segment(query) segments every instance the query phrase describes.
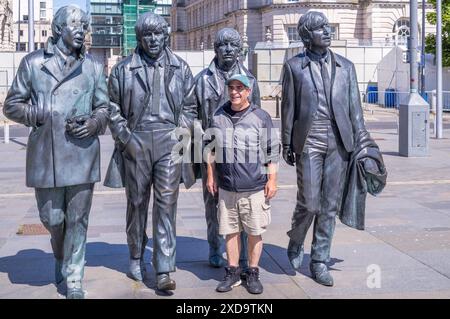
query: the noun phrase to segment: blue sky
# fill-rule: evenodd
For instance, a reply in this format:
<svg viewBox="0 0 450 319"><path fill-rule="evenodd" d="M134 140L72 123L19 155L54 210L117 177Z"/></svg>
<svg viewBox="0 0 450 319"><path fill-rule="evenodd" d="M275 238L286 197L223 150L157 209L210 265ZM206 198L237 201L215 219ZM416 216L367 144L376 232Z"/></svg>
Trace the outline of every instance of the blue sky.
<svg viewBox="0 0 450 319"><path fill-rule="evenodd" d="M85 11L86 11L86 0L54 0L53 4L54 8L54 10L55 14L57 10L61 7L65 5L72 4L78 5L79 7Z"/></svg>

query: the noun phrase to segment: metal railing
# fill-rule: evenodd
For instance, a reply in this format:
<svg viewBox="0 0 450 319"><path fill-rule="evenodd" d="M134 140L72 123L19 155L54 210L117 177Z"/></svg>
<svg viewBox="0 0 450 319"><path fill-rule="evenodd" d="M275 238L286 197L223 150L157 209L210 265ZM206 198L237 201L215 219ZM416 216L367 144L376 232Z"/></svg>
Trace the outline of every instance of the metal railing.
<svg viewBox="0 0 450 319"><path fill-rule="evenodd" d="M389 89L382 91L371 91L361 92L364 102L368 104L372 104L387 108L393 108L398 109L401 104L406 104L409 96L410 92L398 91L393 90L395 89ZM450 91L443 91L443 109L450 111ZM426 91L423 97L430 105L431 109L432 99L432 95L433 91Z"/></svg>

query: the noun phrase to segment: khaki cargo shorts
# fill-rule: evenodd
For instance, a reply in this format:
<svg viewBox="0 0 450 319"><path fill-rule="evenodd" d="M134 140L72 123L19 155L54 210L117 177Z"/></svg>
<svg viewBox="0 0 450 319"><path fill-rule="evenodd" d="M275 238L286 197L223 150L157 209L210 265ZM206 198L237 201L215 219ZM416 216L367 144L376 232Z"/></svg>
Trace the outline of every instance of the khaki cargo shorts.
<svg viewBox="0 0 450 319"><path fill-rule="evenodd" d="M222 235L237 233L243 230L249 235L258 236L265 232L267 227L271 221L270 202L264 197L264 190L253 192L230 192L223 189L219 188L218 216L219 226L219 233Z"/></svg>

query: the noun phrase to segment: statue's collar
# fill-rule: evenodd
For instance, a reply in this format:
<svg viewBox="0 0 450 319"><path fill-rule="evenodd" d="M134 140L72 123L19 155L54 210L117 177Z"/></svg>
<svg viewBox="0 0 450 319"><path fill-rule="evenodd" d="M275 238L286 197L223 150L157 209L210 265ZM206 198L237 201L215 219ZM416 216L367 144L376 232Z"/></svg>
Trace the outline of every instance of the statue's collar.
<svg viewBox="0 0 450 319"><path fill-rule="evenodd" d="M44 46L45 53L48 54L54 55L56 53L55 50L57 50L56 46L56 42L54 38L51 36L50 36ZM86 48L84 44L83 45L81 49L80 48L79 57L81 59L83 59L85 55Z"/></svg>

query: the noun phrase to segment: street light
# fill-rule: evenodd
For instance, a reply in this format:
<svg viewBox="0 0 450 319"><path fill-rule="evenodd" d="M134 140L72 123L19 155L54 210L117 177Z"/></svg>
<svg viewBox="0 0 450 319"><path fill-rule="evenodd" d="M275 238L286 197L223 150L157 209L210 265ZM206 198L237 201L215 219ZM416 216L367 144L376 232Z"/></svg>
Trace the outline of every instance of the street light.
<svg viewBox="0 0 450 319"><path fill-rule="evenodd" d="M28 51L30 52L34 51L34 0L28 0L28 47Z"/></svg>
<svg viewBox="0 0 450 319"><path fill-rule="evenodd" d="M436 99L436 138L440 139L443 137L442 118L443 114L442 95L442 8L442 4L441 0L436 0L436 15L437 19L436 28L436 78L437 82Z"/></svg>

